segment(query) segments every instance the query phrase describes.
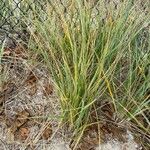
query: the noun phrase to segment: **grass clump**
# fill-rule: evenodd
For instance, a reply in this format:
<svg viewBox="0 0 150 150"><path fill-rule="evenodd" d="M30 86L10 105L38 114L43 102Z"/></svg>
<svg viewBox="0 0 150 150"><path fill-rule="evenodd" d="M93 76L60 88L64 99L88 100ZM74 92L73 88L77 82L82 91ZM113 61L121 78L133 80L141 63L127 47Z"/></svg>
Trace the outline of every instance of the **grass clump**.
<svg viewBox="0 0 150 150"><path fill-rule="evenodd" d="M91 110L95 103L104 100L104 96L109 102L113 104L114 114L115 114L122 119L134 121L143 129L148 132L149 124L148 118L146 114L149 108L149 93L148 93L150 85L149 71L150 57L150 41L148 25L150 18L149 14L145 15L144 12L136 10L136 6L130 1L121 2L116 9L112 4L106 6L102 1L97 1L94 3L80 0L76 0L64 5L58 2L48 2L47 13L47 21L42 22L37 19L32 20L36 32L31 31L32 39L30 45L32 49L41 56L49 69L60 99L61 106L63 114L63 121L68 122L71 127L77 132L82 128L84 128L89 121ZM137 118L139 115L143 116L148 126L144 126Z"/></svg>

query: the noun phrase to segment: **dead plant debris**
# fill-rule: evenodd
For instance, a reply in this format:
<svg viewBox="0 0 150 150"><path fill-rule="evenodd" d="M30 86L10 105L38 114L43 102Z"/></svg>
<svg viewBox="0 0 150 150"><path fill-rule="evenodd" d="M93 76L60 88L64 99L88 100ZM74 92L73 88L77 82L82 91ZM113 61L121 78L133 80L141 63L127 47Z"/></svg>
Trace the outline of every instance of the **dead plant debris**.
<svg viewBox="0 0 150 150"><path fill-rule="evenodd" d="M29 135L30 131L29 128L25 127L21 127L19 130L19 134L18 132L19 136L19 139L22 140L26 140Z"/></svg>
<svg viewBox="0 0 150 150"><path fill-rule="evenodd" d="M52 133L52 126L50 125L46 127L42 134L42 139L47 140L51 137Z"/></svg>
<svg viewBox="0 0 150 150"><path fill-rule="evenodd" d="M43 92L45 96L52 95L53 93L53 88L52 84L48 83L44 86L44 88Z"/></svg>

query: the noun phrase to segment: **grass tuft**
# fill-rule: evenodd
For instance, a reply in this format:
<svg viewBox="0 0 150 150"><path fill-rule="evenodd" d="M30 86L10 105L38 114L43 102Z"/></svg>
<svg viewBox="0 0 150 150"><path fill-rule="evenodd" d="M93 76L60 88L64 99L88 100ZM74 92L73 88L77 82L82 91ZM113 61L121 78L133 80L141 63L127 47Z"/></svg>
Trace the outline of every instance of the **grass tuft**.
<svg viewBox="0 0 150 150"><path fill-rule="evenodd" d="M148 134L150 123L148 117L150 97L149 93L150 85L150 31L149 33L150 13L146 14L142 11L137 11L136 5L130 1L126 0L120 3L116 9L112 4L108 4L107 9L101 1L97 1L93 7L91 2L78 0L74 0L66 7L61 7L62 5L57 2L54 3L50 2L47 9L47 21L42 22L37 19L32 20L34 31L30 30L32 35L30 43L30 47L38 54L43 57L44 62L50 70L60 101L63 114L63 121L68 123L75 131L76 134L88 124L92 107L98 102L104 101L106 100L113 104L114 114L123 120L127 120L135 124L141 129ZM143 117L144 123L138 119L140 115Z"/></svg>

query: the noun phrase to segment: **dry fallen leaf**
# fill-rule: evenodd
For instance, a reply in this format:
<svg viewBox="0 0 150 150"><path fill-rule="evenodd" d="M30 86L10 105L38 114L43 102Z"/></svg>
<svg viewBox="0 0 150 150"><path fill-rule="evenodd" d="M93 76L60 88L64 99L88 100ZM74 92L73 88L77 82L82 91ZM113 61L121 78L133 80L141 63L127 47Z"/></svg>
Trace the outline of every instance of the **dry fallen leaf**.
<svg viewBox="0 0 150 150"><path fill-rule="evenodd" d="M53 93L53 86L52 85L48 83L48 85L47 83L44 87L44 91L43 91L45 96L50 95Z"/></svg>
<svg viewBox="0 0 150 150"><path fill-rule="evenodd" d="M44 129L46 130L44 130L42 135L42 139L47 140L51 137L52 133L52 128L50 124L49 126Z"/></svg>
<svg viewBox="0 0 150 150"><path fill-rule="evenodd" d="M99 135L97 130L98 126L97 125L93 125L89 127L85 130L83 135L79 143L80 144L78 144L76 149L79 150L94 150L97 145L99 145L99 142L103 141L102 140L101 138L100 140L98 139L102 137L98 137L102 135ZM73 149L76 143L76 141L72 141L70 144L70 148Z"/></svg>
<svg viewBox="0 0 150 150"><path fill-rule="evenodd" d="M34 84L33 85L29 87L29 95L33 96L37 91L37 86L38 85Z"/></svg>
<svg viewBox="0 0 150 150"><path fill-rule="evenodd" d="M32 85L36 83L37 81L37 77L33 74L35 73L31 72L30 73L27 78L25 82L27 84L31 86Z"/></svg>
<svg viewBox="0 0 150 150"><path fill-rule="evenodd" d="M25 85L26 83L28 87L29 85L28 90L29 88L29 94L32 96L36 93L37 89L37 84L36 86L37 81L37 77L32 73L34 72L30 72L30 73L27 78L25 82Z"/></svg>
<svg viewBox="0 0 150 150"><path fill-rule="evenodd" d="M18 113L15 119L12 119L6 118L6 124L9 130L9 134L12 136L13 134L13 138L19 137L16 139L20 138L18 139L24 140L26 139L29 133L29 132L28 128L23 128L22 125L23 125L28 121L29 113L25 110L23 111Z"/></svg>
<svg viewBox="0 0 150 150"><path fill-rule="evenodd" d="M25 110L17 114L16 119L14 122L17 127L19 127L23 125L25 123L26 123L29 116L29 113Z"/></svg>
<svg viewBox="0 0 150 150"><path fill-rule="evenodd" d="M6 57L11 55L12 51L10 48L4 48L3 56Z"/></svg>
<svg viewBox="0 0 150 150"><path fill-rule="evenodd" d="M29 128L25 127L21 127L19 130L19 134L18 132L19 136L19 139L22 140L26 140L29 135L30 131L29 132Z"/></svg>

